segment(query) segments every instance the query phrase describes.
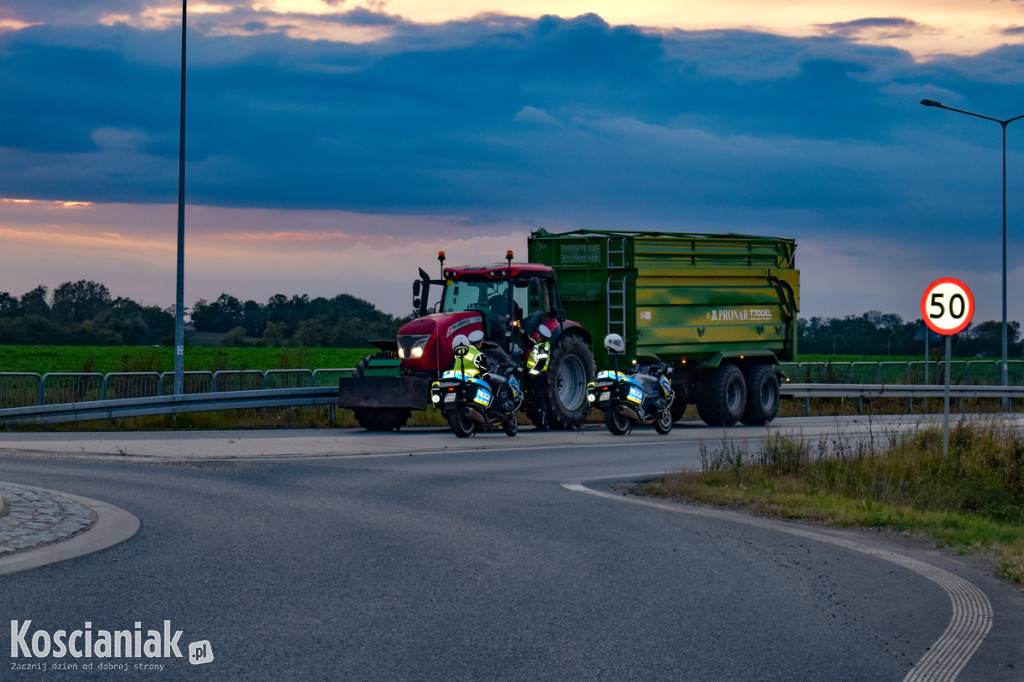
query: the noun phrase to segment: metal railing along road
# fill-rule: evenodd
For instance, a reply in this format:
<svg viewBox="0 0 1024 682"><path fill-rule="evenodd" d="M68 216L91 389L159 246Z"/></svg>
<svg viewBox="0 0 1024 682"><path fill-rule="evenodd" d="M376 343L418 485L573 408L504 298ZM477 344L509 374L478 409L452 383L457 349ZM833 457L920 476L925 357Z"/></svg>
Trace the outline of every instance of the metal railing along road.
<svg viewBox="0 0 1024 682"><path fill-rule="evenodd" d="M333 421L339 378L352 374L353 368L322 369L185 371L183 396L171 396L173 372L53 373L0 372L0 424L35 422L40 423L231 409L329 404ZM944 394L944 361L913 361L909 362L830 362L783 363L781 368L787 379L781 390L783 399L802 399L809 414L811 398L857 398L859 410L864 399L876 398L906 398L909 412L916 398L941 398ZM1024 361L1011 361L1008 365L1012 386L995 385L1001 380L1001 361L972 360L951 362L951 396L957 399L997 397L1024 398Z"/></svg>
<svg viewBox="0 0 1024 682"><path fill-rule="evenodd" d="M47 423L232 409L321 405L329 405L333 424L339 378L352 374L353 368L310 369L191 371L183 373L183 395L173 396L173 372L51 373L0 372L0 424L29 423Z"/></svg>
<svg viewBox="0 0 1024 682"><path fill-rule="evenodd" d="M0 408L6 408L103 400L146 398L170 395L173 390L173 372L59 373L38 374L21 372L9 373L0 372ZM325 369L228 370L214 371L189 371L184 373L183 394L192 394L330 386L337 387L339 378L351 374L353 368L331 368Z"/></svg>

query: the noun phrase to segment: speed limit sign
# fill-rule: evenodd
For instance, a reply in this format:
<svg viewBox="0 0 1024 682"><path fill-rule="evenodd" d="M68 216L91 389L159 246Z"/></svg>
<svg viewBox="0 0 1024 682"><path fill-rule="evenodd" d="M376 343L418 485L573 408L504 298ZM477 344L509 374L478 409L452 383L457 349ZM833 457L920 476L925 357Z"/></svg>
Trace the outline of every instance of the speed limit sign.
<svg viewBox="0 0 1024 682"><path fill-rule="evenodd" d="M942 278L934 282L925 290L921 303L922 318L929 328L939 334L949 336L962 331L970 322L974 313L974 301L972 293L964 283L954 278Z"/></svg>

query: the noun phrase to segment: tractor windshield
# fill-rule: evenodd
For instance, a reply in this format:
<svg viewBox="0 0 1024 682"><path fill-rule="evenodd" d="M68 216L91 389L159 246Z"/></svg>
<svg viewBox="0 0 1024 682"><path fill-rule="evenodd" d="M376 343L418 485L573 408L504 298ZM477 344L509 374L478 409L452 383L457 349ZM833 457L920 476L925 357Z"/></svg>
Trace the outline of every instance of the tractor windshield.
<svg viewBox="0 0 1024 682"><path fill-rule="evenodd" d="M464 280L447 280L441 305L441 312L455 312L473 310L490 313L498 317L504 317L507 313L507 286L513 284L513 301L517 318L541 310L546 310L548 305L546 289L541 289L538 295L530 296L527 281L491 280L470 281Z"/></svg>
<svg viewBox="0 0 1024 682"><path fill-rule="evenodd" d="M455 312L471 310L483 311L489 309L492 299L499 299L493 302L496 306L501 301L507 300L507 281L479 281L449 280L446 285L442 302L442 312Z"/></svg>

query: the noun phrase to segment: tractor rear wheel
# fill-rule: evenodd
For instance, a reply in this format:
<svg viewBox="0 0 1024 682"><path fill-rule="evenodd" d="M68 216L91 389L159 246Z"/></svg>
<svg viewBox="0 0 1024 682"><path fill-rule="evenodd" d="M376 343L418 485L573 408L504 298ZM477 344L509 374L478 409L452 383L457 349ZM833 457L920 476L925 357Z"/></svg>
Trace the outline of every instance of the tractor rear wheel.
<svg viewBox="0 0 1024 682"><path fill-rule="evenodd" d="M534 423L539 423L534 415L540 410L546 411L546 427L554 429L572 429L580 427L586 421L591 408L587 398L587 384L594 379L596 371L593 356L587 343L578 334L564 334L552 347L546 371L533 382L535 396L527 413Z"/></svg>

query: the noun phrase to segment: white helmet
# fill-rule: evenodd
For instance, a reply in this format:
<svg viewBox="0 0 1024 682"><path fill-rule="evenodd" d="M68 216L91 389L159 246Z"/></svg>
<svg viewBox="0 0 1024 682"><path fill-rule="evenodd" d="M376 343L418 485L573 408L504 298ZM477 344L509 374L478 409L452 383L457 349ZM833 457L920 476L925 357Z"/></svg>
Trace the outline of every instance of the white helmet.
<svg viewBox="0 0 1024 682"><path fill-rule="evenodd" d="M454 338L452 342L452 348L455 349L461 346L469 347L470 342L466 335L462 334L457 334Z"/></svg>
<svg viewBox="0 0 1024 682"><path fill-rule="evenodd" d="M619 334L611 333L606 336L604 340L604 347L614 353L623 353L625 350L625 343L623 339Z"/></svg>

